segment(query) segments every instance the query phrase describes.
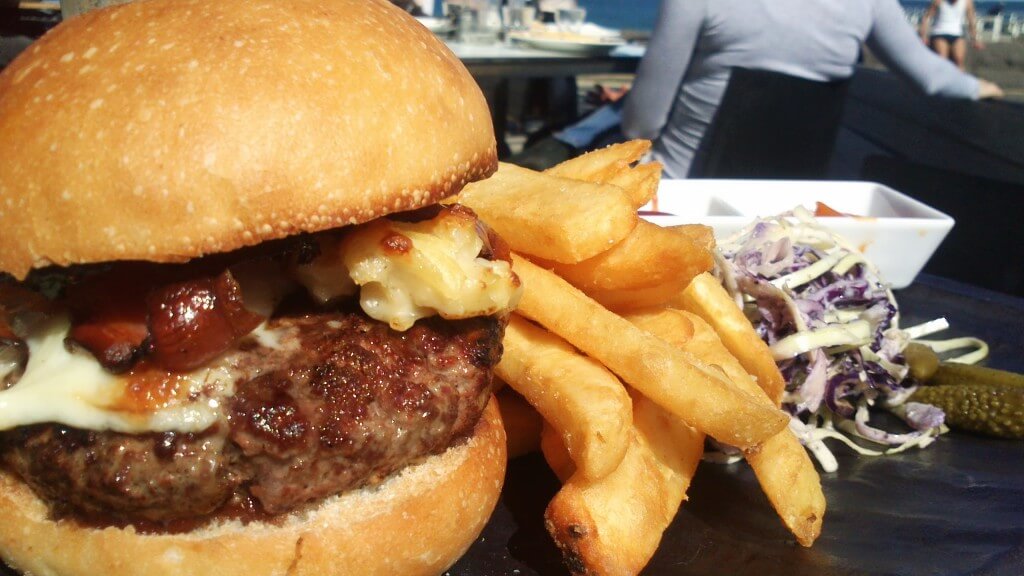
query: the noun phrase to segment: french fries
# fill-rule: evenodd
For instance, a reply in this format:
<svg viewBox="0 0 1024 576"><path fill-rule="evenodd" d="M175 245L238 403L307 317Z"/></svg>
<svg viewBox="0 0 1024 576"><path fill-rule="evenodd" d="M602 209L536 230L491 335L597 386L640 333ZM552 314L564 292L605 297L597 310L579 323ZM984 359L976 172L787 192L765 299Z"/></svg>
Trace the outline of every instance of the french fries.
<svg viewBox="0 0 1024 576"><path fill-rule="evenodd" d="M554 274L540 268L518 255L513 254L513 267L525 287L517 312L543 325L603 364L633 387L695 428L722 441L741 448L752 448L786 426L789 417L773 407L766 406L748 393L740 391L725 377L694 357L643 331L598 304Z"/></svg>
<svg viewBox="0 0 1024 576"><path fill-rule="evenodd" d="M612 184L625 190L635 208L638 209L650 202L655 196L660 182L663 166L657 161L622 170L603 183Z"/></svg>
<svg viewBox="0 0 1024 576"><path fill-rule="evenodd" d="M713 229L709 226L698 224L685 224L683 225L668 226L668 229L687 238L701 249L710 252L714 250L716 246Z"/></svg>
<svg viewBox="0 0 1024 576"><path fill-rule="evenodd" d="M733 354L747 372L756 378L757 384L765 391L776 406L780 406L785 386L785 382L767 346L754 331L746 317L718 281L711 274L701 274L695 278L679 297L679 302L683 308L699 316L712 326L718 334L726 348Z"/></svg>
<svg viewBox="0 0 1024 576"><path fill-rule="evenodd" d="M792 432L787 427L767 440L757 449L743 453L754 471L763 490L784 523L802 545L810 546L819 535L826 505L819 477L809 456ZM629 320L640 327L668 340L725 372L736 385L752 394L759 394L764 404L772 403L765 392L759 388L740 363L726 348L715 331L697 315L669 309L627 316ZM688 331L693 335L689 339L678 336Z"/></svg>
<svg viewBox="0 0 1024 576"><path fill-rule="evenodd" d="M615 144L568 160L546 170L545 175L590 182L607 182L618 175L632 164L636 162L650 149L651 142L643 140L633 140L627 142Z"/></svg>
<svg viewBox="0 0 1024 576"><path fill-rule="evenodd" d="M571 179L557 178L505 163L488 179L467 185L457 197L458 202L471 208L511 246L518 251L548 260L566 263L578 262L597 255L624 239L637 224L638 216L625 192L616 186L590 183Z"/></svg>
<svg viewBox="0 0 1024 576"><path fill-rule="evenodd" d="M638 209L652 200L656 195L663 167L660 163L654 162L631 166L635 162L650 149L650 142L636 140L606 147L566 161L545 171L548 175L590 182L615 185L627 193L634 209Z"/></svg>
<svg viewBox="0 0 1024 576"><path fill-rule="evenodd" d="M671 522L684 498L703 451L703 436L642 396L634 394L634 424L631 428L631 443L621 464L613 473L597 481L591 481L576 473L572 474L550 503L545 513L545 525L561 550L570 571L577 574L629 575L638 573L647 563L658 547L662 534ZM543 440L545 456L559 475L563 476L569 471L556 443L550 436Z"/></svg>
<svg viewBox="0 0 1024 576"><path fill-rule="evenodd" d="M817 473L805 450L787 426L790 418L778 409L785 384L769 352L743 314L708 271L713 268L714 237L711 228L695 224L662 228L636 218L635 211L655 197L662 167L655 163L635 164L650 148L649 142L633 141L586 154L541 173L503 165L494 179L469 186L456 198L479 213L508 242L524 294L506 329L504 356L495 371L510 387L500 393L511 454L539 449L563 485L544 513L545 524L573 574L637 574L648 562L683 501L702 454L705 433L741 449L774 509L799 542L809 547L820 533L826 505Z"/></svg>
<svg viewBox="0 0 1024 576"><path fill-rule="evenodd" d="M527 400L561 436L578 470L587 478L599 479L614 471L622 459L629 444L632 413L630 398L618 378L593 359L580 354L560 338L513 314L506 329L503 358L494 371Z"/></svg>
<svg viewBox="0 0 1024 576"><path fill-rule="evenodd" d="M714 264L710 251L703 248L687 235L641 220L625 239L603 253L578 263L570 264L551 263L552 271L607 307L616 310L652 307L664 303L683 290L697 274L711 270Z"/></svg>

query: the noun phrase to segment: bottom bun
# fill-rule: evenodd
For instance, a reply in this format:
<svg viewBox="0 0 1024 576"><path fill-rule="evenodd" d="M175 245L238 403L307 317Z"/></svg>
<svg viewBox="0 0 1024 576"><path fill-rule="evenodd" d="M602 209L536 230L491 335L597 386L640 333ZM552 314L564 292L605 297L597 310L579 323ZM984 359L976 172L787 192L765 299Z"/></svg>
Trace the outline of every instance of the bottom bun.
<svg viewBox="0 0 1024 576"><path fill-rule="evenodd" d="M227 522L182 534L140 534L131 527L98 529L49 519L46 505L15 477L0 471L0 554L12 568L28 574L65 575L221 575L438 574L455 562L479 535L494 509L502 487L506 462L505 432L493 397L469 440L421 463L407 468L376 487L330 497L314 509L291 515L280 524Z"/></svg>

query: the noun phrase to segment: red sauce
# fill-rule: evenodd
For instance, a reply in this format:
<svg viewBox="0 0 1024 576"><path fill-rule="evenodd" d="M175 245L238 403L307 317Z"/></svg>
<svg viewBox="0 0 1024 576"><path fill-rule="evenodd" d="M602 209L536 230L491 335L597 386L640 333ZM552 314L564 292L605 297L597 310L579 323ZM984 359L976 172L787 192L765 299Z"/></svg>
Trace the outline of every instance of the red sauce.
<svg viewBox="0 0 1024 576"><path fill-rule="evenodd" d="M815 208L814 215L817 217L839 217L848 216L848 215L838 211L822 202L818 201Z"/></svg>

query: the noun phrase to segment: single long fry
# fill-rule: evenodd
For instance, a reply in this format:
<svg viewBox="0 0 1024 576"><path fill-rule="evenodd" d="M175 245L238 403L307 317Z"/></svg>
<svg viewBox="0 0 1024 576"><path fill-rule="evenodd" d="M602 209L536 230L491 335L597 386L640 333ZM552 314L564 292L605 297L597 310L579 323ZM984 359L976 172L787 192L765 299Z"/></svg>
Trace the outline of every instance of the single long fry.
<svg viewBox="0 0 1024 576"><path fill-rule="evenodd" d="M620 172L622 168L627 167L638 160L650 149L651 143L646 140L632 140L625 142L611 145L565 161L546 170L545 174L559 177L591 182L606 182Z"/></svg>
<svg viewBox="0 0 1024 576"><path fill-rule="evenodd" d="M696 245L712 252L716 245L713 228L709 226L698 224L683 224L679 225L669 226L668 229L687 238Z"/></svg>
<svg viewBox="0 0 1024 576"><path fill-rule="evenodd" d="M793 433L787 429L766 441L759 449L745 454L746 459L755 473L763 491L786 526L802 546L810 547L820 534L826 508L826 501L821 488L820 478L807 452Z"/></svg>
<svg viewBox="0 0 1024 576"><path fill-rule="evenodd" d="M606 308L615 312L620 313L636 310L662 306L671 301L679 294L674 284L656 285L648 287L610 290L591 289L587 294L592 298Z"/></svg>
<svg viewBox="0 0 1024 576"><path fill-rule="evenodd" d="M470 207L500 235L514 250L557 262L576 262L595 256L625 238L637 223L637 213L622 188L556 177L508 164L500 164L498 172L488 179L467 185L457 197L458 202Z"/></svg>
<svg viewBox="0 0 1024 576"><path fill-rule="evenodd" d="M596 256L575 264L550 264L554 272L605 306L616 310L652 307L666 302L683 290L697 274L711 270L714 265L712 253L683 234L641 220L626 238L608 250Z"/></svg>
<svg viewBox="0 0 1024 576"><path fill-rule="evenodd" d="M663 166L657 162L651 162L631 167L623 168L616 174L601 183L613 184L625 190L632 202L634 208L638 209L648 203L655 197L660 182Z"/></svg>
<svg viewBox="0 0 1024 576"><path fill-rule="evenodd" d="M759 448L744 454L755 473L764 492L784 523L802 545L810 546L819 535L826 506L818 474L806 451L791 431L787 427L764 442ZM712 365L720 367L741 389L760 396L762 403L770 404L767 394L761 390L739 362L726 348L712 327L697 315L677 310L661 310L626 316L629 320L645 330L667 339ZM688 331L692 334L689 338L680 335Z"/></svg>
<svg viewBox="0 0 1024 576"><path fill-rule="evenodd" d="M577 467L588 478L600 478L612 472L620 463L627 449L632 413L630 398L618 378L594 360L578 353L562 339L513 314L505 331L503 357L495 369L496 374L523 396L561 435Z"/></svg>
<svg viewBox="0 0 1024 576"><path fill-rule="evenodd" d="M703 436L642 396L634 394L634 424L630 446L621 464L612 474L598 481L590 481L578 474L573 474L550 503L545 514L547 529L563 553L570 571L579 574L635 575L645 566L658 547L663 533L675 516L689 486L703 450ZM554 469L566 472L564 460L549 436L542 440L546 456Z"/></svg>
<svg viewBox="0 0 1024 576"><path fill-rule="evenodd" d="M785 386L785 382L767 346L755 332L747 318L717 280L710 273L696 276L679 297L679 304L686 310L699 316L712 326L719 335L726 348L735 356L746 371L755 377L758 385L765 391L776 406L780 406Z"/></svg>
<svg viewBox="0 0 1024 576"><path fill-rule="evenodd" d="M514 268L526 288L517 312L538 322L602 363L633 387L695 428L731 445L743 448L754 447L786 426L789 418L781 411L758 402L756 398L738 389L725 377L694 357L643 331L598 304L557 276L531 263L519 255L513 254Z"/></svg>

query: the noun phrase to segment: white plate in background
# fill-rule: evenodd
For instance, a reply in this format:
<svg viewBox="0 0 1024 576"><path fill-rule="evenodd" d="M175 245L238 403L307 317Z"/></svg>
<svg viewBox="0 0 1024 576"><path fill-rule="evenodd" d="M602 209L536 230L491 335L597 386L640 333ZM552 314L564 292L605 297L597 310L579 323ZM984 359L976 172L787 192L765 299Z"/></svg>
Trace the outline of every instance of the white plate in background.
<svg viewBox="0 0 1024 576"><path fill-rule="evenodd" d="M536 35L525 31L525 33L513 33L508 36L518 43L541 50L553 51L584 55L603 55L624 44L626 40L619 38L586 38L582 37L560 38L555 35Z"/></svg>
<svg viewBox="0 0 1024 576"><path fill-rule="evenodd" d="M952 217L881 184L866 182L692 179L694 180L662 180L656 199L641 211L655 211L661 214L645 214L644 218L661 225L700 223L713 227L717 239L723 239L736 232L757 218L773 216L801 205L812 212L819 201L838 211L856 217L821 217L818 221L846 239L878 267L884 280L897 289L910 284L954 225Z"/></svg>
<svg viewBox="0 0 1024 576"><path fill-rule="evenodd" d="M451 21L446 18L426 17L416 17L416 20L423 24L427 29L436 34L442 34L450 32L454 29Z"/></svg>

